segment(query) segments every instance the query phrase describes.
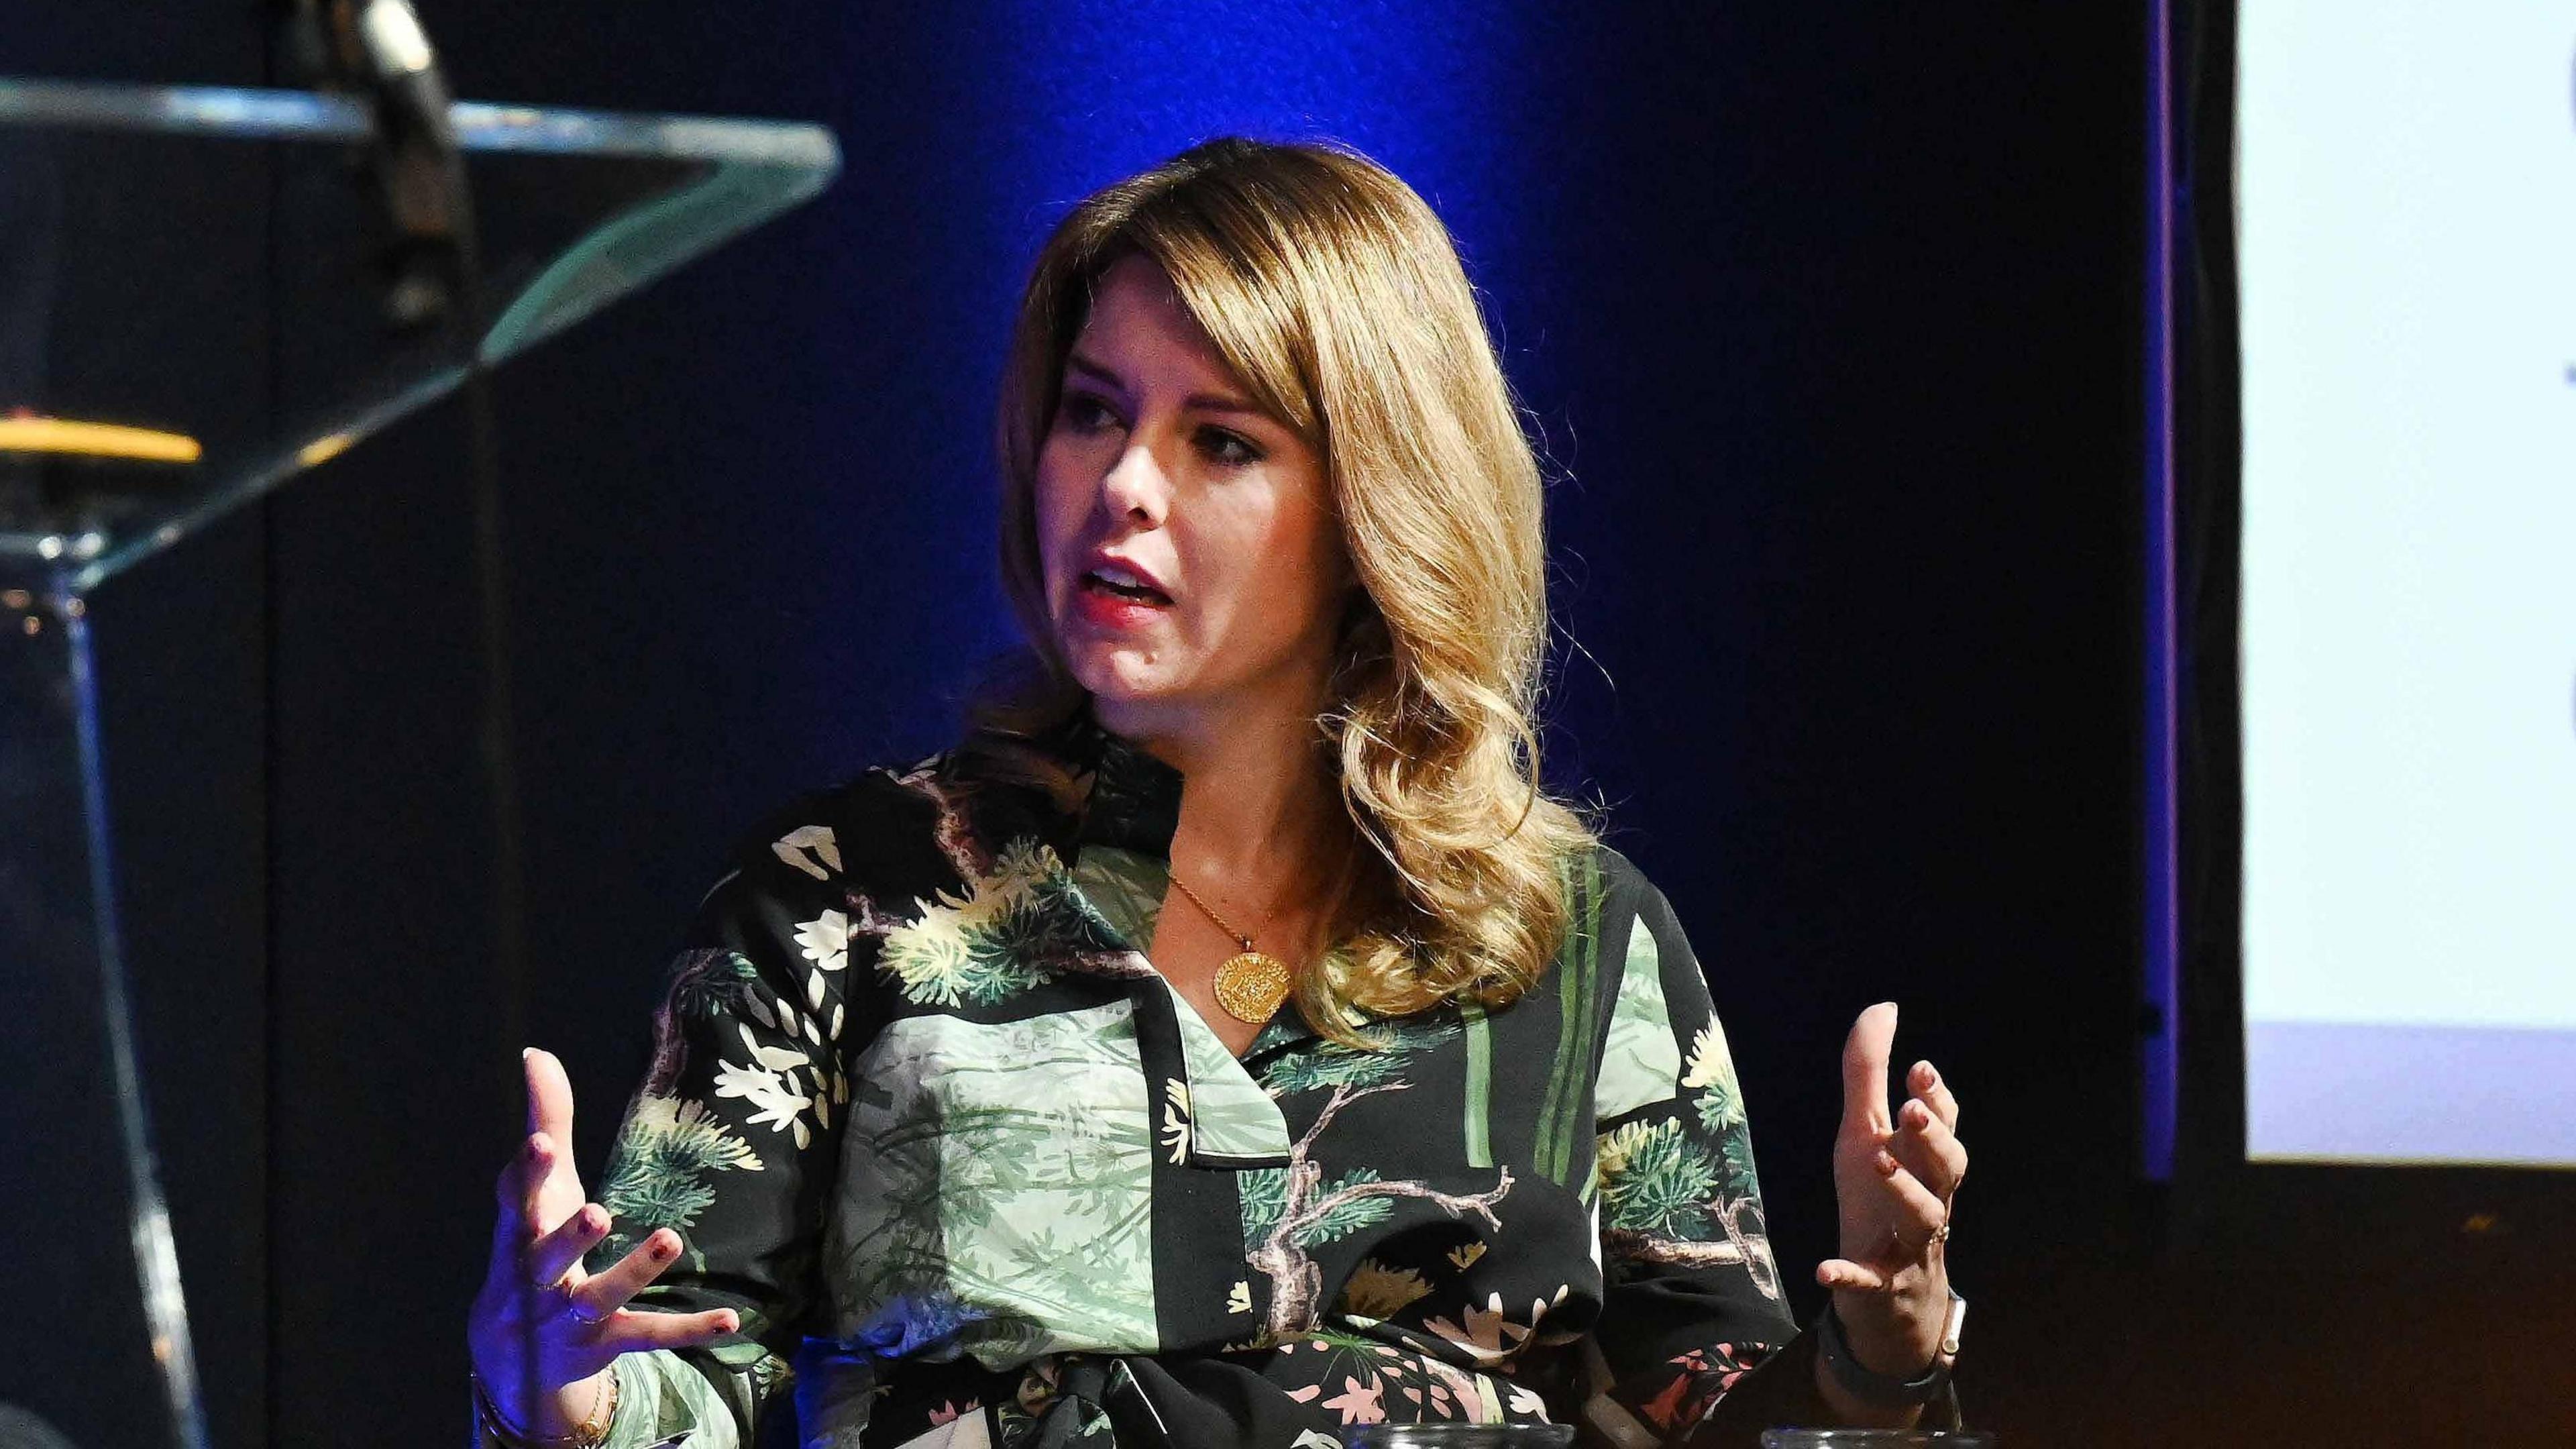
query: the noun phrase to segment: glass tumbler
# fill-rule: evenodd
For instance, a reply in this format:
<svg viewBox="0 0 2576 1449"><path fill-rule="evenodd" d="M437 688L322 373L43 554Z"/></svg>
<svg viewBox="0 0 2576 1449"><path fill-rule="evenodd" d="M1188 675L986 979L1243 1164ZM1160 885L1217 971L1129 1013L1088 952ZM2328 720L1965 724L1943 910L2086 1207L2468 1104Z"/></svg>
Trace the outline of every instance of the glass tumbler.
<svg viewBox="0 0 2576 1449"><path fill-rule="evenodd" d="M1994 1449L1994 1435L1977 1433L1976 1428L1766 1428L1762 1433L1762 1449Z"/></svg>
<svg viewBox="0 0 2576 1449"><path fill-rule="evenodd" d="M1381 1423L1352 1426L1340 1435L1345 1449L1565 1449L1574 1442L1574 1427L1555 1424Z"/></svg>

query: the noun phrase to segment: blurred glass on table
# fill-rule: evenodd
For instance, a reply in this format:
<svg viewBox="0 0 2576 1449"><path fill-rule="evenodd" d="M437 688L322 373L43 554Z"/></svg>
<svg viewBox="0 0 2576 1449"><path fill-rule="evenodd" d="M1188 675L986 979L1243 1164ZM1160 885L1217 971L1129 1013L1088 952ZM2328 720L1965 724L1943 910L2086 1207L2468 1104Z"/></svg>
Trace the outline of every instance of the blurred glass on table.
<svg viewBox="0 0 2576 1449"><path fill-rule="evenodd" d="M1454 1423L1383 1423L1352 1426L1341 1435L1344 1449L1567 1449L1574 1441L1573 1426L1548 1424L1478 1424Z"/></svg>
<svg viewBox="0 0 2576 1449"><path fill-rule="evenodd" d="M1766 1428L1762 1433L1762 1449L1994 1449L1994 1437L1972 1428Z"/></svg>

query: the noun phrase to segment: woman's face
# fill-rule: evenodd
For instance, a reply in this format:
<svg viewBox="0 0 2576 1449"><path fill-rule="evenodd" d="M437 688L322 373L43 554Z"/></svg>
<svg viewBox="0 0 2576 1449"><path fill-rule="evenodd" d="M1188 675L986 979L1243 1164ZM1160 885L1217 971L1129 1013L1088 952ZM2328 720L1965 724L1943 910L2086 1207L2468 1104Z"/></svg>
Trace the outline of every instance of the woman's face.
<svg viewBox="0 0 2576 1449"><path fill-rule="evenodd" d="M1060 402L1039 451L1035 503L1048 613L1063 659L1111 729L1133 733L1181 726L1187 717L1263 699L1288 699L1299 712L1318 707L1349 572L1321 461L1287 426L1256 412L1151 258L1130 254L1102 274L1091 311L1065 365Z"/></svg>

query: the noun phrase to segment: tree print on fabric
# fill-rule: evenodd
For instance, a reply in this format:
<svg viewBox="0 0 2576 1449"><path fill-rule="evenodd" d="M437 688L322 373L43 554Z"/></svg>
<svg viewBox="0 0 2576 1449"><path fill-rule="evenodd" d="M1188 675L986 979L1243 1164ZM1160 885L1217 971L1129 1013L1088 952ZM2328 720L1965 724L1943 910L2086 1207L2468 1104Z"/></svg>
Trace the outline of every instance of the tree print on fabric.
<svg viewBox="0 0 2576 1449"><path fill-rule="evenodd" d="M877 967L914 1005L991 1006L1040 984L1061 970L1139 978L1153 973L1152 964L1122 941L1106 918L1081 892L1054 849L1031 835L1015 839L994 856L990 871L964 876L964 887L915 902L918 914L909 920L863 914L852 929L881 938Z"/></svg>
<svg viewBox="0 0 2576 1449"><path fill-rule="evenodd" d="M627 1114L597 1199L613 1216L616 1229L603 1253L611 1262L658 1228L669 1227L683 1234L717 1197L710 1176L722 1171L763 1171L764 1165L757 1153L698 1101L639 1096Z"/></svg>
<svg viewBox="0 0 2576 1449"><path fill-rule="evenodd" d="M1369 1167L1346 1171L1328 1183L1312 1155L1315 1143L1350 1104L1370 1096L1409 1090L1412 1084L1397 1078L1412 1050L1457 1034L1455 1021L1386 1026L1376 1037L1383 1049L1365 1050L1328 1043L1307 1054L1279 1058L1263 1073L1263 1085L1273 1096L1327 1089L1330 1094L1308 1130L1292 1145L1286 1167L1249 1170L1239 1175L1248 1264L1271 1279L1272 1291L1265 1332L1274 1338L1311 1331L1321 1308L1321 1269L1308 1250L1388 1217L1398 1197L1431 1202L1453 1216L1476 1215L1497 1232L1501 1226L1492 1208L1508 1194L1514 1180L1508 1167L1499 1168L1496 1186L1483 1193L1464 1195L1443 1192L1417 1180L1386 1180Z"/></svg>
<svg viewBox="0 0 2576 1449"><path fill-rule="evenodd" d="M1682 1094L1607 1130L1596 1141L1595 1183L1601 1206L1602 1241L1606 1254L1639 1262L1687 1267L1741 1266L1765 1297L1778 1301L1780 1288L1763 1218L1743 1097L1723 1028L1711 1014L1695 1029L1679 1086Z"/></svg>
<svg viewBox="0 0 2576 1449"><path fill-rule="evenodd" d="M1063 934L1066 917L1051 897L1063 886L1051 849L1025 837L1002 850L990 875L970 876L962 892L942 893L919 903L920 916L887 931L878 961L880 971L900 981L904 998L916 1004L955 1006L967 1003L989 1005L1038 984L1045 976L1034 958L1058 953L1068 944L1050 939Z"/></svg>
<svg viewBox="0 0 2576 1449"><path fill-rule="evenodd" d="M1680 1079L1683 1090L1699 1092L1694 1105L1703 1130L1713 1133L1728 1132L1744 1126L1747 1120L1731 1054L1720 1026L1713 1019L1696 1032L1686 1074Z"/></svg>
<svg viewBox="0 0 2576 1449"><path fill-rule="evenodd" d="M1655 1236L1688 1236L1699 1224L1720 1182L1721 1165L1715 1156L1686 1137L1678 1120L1629 1122L1600 1138L1596 1161L1604 1228Z"/></svg>
<svg viewBox="0 0 2576 1449"><path fill-rule="evenodd" d="M1605 1370L1618 1392L1587 1412L1694 1420L1711 1402L1730 1428L1817 1418L1796 1375L1730 1375L1793 1336L1764 1242L1741 1096L1702 974L1655 887L1606 847L1570 868L1583 906L1548 986L1511 1006L1350 1023L1375 1039L1352 1051L1283 1011L1240 1054L1226 1051L1147 960L1181 788L1177 773L1122 740L1073 730L1024 742L1057 771L994 773L978 750L867 775L796 801L743 842L694 915L658 1024L654 1068L600 1182L628 1239L673 1226L688 1254L638 1300L655 1311L741 1310L742 1332L708 1348L639 1356L623 1381L639 1440L680 1431L718 1443L895 1444L991 1424L1000 1449L1175 1449L1218 1442L1329 1449L1369 1420L1533 1420L1591 1393L1579 1371ZM1560 1351L1588 1332L1600 1361Z"/></svg>
<svg viewBox="0 0 2576 1449"><path fill-rule="evenodd" d="M1741 1124L1715 1137L1691 1131L1681 1118L1667 1116L1624 1123L1601 1136L1596 1147L1596 1177L1602 1213L1601 1237L1605 1253L1620 1259L1693 1267L1741 1265L1766 1297L1778 1299L1779 1287L1753 1171L1748 1137Z"/></svg>
<svg viewBox="0 0 2576 1449"><path fill-rule="evenodd" d="M1053 1335L1074 1328L1142 1349L1155 1343L1151 1243L1152 1123L1137 1096L1140 1073L1132 1002L993 1024L932 1015L896 1022L859 1059L826 1265L852 1341L881 1338L890 1322L938 1329L988 1364L1014 1363L1061 1346ZM931 1324L942 1298L963 1293L977 1305L972 1318ZM1043 1094L1027 1089L1033 1076L1049 1083Z"/></svg>
<svg viewBox="0 0 2576 1449"><path fill-rule="evenodd" d="M1331 1041L1318 1041L1310 1051L1279 1057L1265 1067L1259 1080L1272 1098L1338 1086L1368 1087L1386 1082L1402 1071L1412 1056L1459 1036L1464 1023L1452 1012L1428 1020L1378 1022L1361 1031L1367 1045L1353 1046Z"/></svg>

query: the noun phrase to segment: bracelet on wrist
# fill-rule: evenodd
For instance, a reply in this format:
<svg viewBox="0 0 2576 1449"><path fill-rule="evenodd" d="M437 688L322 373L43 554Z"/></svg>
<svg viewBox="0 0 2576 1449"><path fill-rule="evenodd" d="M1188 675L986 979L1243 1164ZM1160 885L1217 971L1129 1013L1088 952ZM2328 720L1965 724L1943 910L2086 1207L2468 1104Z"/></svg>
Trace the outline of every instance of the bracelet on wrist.
<svg viewBox="0 0 2576 1449"><path fill-rule="evenodd" d="M605 1443L614 1421L618 1400L618 1379L613 1366L606 1371L589 1413L568 1434L553 1436L537 1435L507 1422L478 1372L468 1367L481 1430L506 1449L596 1449Z"/></svg>
<svg viewBox="0 0 2576 1449"><path fill-rule="evenodd" d="M1831 1381L1857 1401L1875 1408L1897 1409L1921 1406L1938 1397L1948 1383L1959 1347L1959 1337L1966 1301L1952 1289L1938 1350L1929 1366L1913 1378L1900 1378L1871 1370L1854 1356L1830 1299L1817 1322L1815 1331L1818 1354Z"/></svg>

